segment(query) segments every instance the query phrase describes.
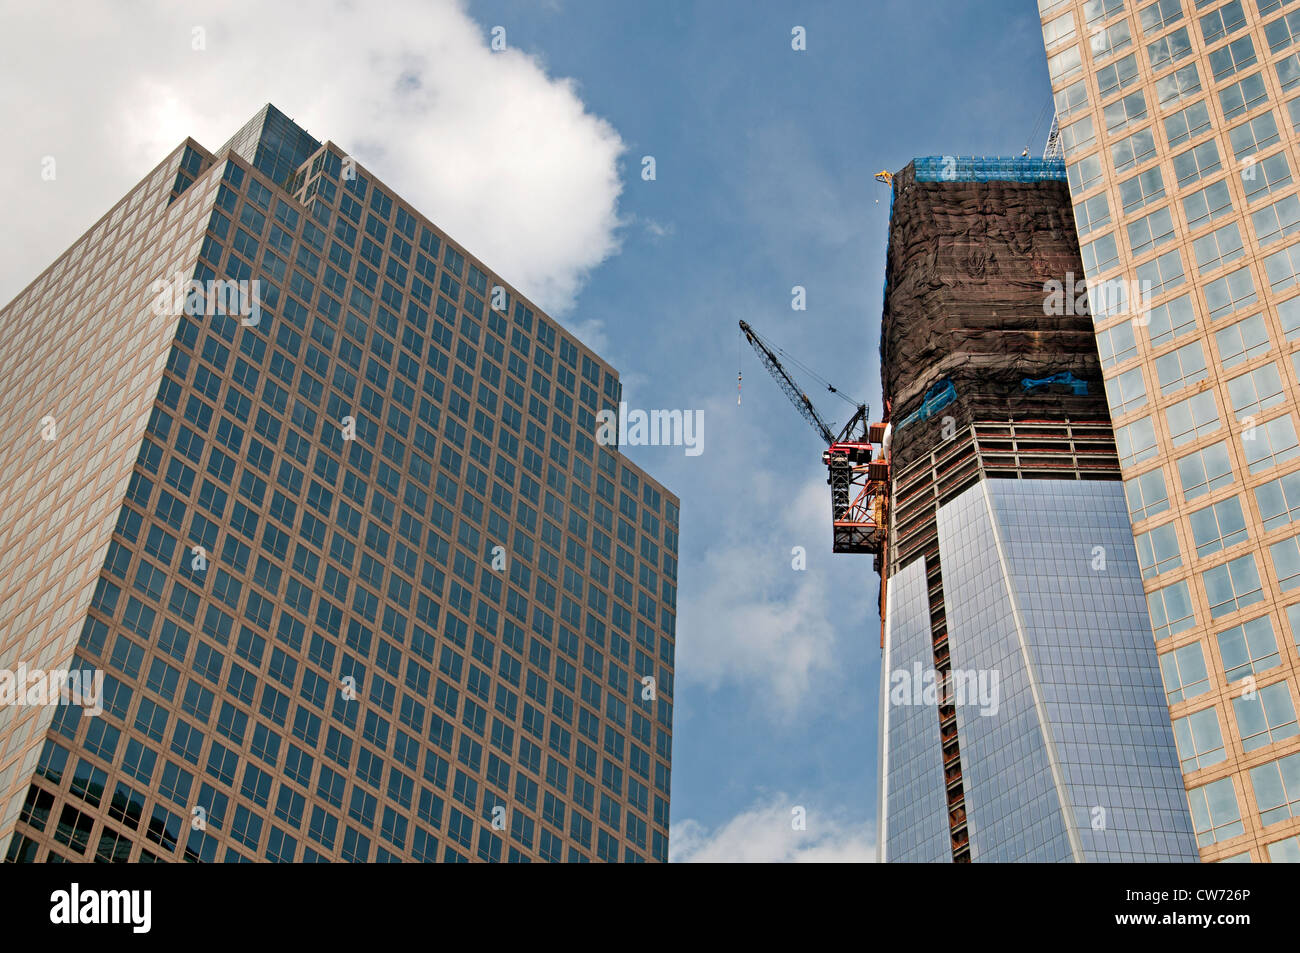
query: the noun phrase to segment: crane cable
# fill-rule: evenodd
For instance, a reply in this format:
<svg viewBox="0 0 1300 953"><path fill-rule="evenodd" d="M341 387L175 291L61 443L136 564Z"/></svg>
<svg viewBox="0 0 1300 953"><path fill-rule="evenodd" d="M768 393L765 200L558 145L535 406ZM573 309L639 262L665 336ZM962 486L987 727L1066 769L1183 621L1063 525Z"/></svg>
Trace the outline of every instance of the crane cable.
<svg viewBox="0 0 1300 953"><path fill-rule="evenodd" d="M1047 102L1040 112L1031 131L1023 153L1028 154L1033 143L1037 136L1048 111L1055 103L1054 97L1049 96Z"/></svg>
<svg viewBox="0 0 1300 953"><path fill-rule="evenodd" d="M862 403L846 395L819 374L785 350L759 335L751 327L751 333L775 352L780 354L790 363L796 366L825 386L827 390L844 400L856 409ZM738 340L738 352L739 350L739 338Z"/></svg>

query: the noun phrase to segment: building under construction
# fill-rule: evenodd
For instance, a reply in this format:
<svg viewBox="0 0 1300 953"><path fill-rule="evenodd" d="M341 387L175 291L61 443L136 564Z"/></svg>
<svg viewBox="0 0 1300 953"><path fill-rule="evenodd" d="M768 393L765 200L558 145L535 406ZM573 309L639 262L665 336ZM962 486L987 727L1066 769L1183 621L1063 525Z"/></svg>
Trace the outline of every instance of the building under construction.
<svg viewBox="0 0 1300 953"><path fill-rule="evenodd" d="M1083 275L1063 163L1056 160L936 157L916 160L893 176L881 342L882 387L887 415L888 506L882 555L883 639L880 775L880 850L887 861L1195 861L1197 852L1159 673L1086 299L1070 292Z"/></svg>

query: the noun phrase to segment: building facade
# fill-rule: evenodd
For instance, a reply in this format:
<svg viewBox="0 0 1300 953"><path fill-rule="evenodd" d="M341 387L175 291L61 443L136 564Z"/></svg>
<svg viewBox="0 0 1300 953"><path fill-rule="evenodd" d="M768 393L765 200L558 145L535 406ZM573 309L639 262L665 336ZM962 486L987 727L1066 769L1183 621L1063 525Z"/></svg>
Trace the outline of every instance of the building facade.
<svg viewBox="0 0 1300 953"><path fill-rule="evenodd" d="M0 313L0 381L15 421L0 439L0 667L103 673L101 696L78 705L0 705L0 855L8 861L657 861L667 860L679 500L597 437L596 414L619 405L618 374L332 143L321 143L269 104L215 154L188 139Z"/></svg>
<svg viewBox="0 0 1300 953"><path fill-rule="evenodd" d="M880 851L884 861L992 862L1196 861L1197 853L1158 670L1088 315L1062 287L1079 260L1062 162L936 157L916 160L894 177L881 352L883 391L889 406L891 483L880 721ZM1044 304L1051 282L1062 284L1060 299Z"/></svg>
<svg viewBox="0 0 1300 953"><path fill-rule="evenodd" d="M1300 4L1278 0L1039 0L1044 40L1098 342L1146 597L1201 856L1208 861L1300 862L1300 730L1296 715L1300 669L1300 440L1297 429L1300 383L1300 204L1295 179L1300 167Z"/></svg>

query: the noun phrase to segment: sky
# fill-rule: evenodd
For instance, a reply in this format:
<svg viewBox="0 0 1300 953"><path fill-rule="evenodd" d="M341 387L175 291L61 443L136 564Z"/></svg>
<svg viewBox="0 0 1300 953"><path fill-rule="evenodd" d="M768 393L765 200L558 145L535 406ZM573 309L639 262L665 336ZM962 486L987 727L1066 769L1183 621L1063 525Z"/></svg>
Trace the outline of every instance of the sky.
<svg viewBox="0 0 1300 953"><path fill-rule="evenodd" d="M627 455L682 498L671 852L673 861L864 861L875 858L879 681L878 581L868 556L832 555L822 444L739 339L739 318L880 416L879 331L889 194L873 173L901 169L913 156L1042 153L1050 91L1033 0L886 0L611 3L600 0L428 0L422 3L181 4L139 0L117 7L84 5L69 17L56 5L0 1L0 102L9 141L0 154L0 302L10 300L188 134L214 150L269 100L317 137L337 142L618 369L629 408L703 411L703 453L688 456L682 447L632 447ZM792 371L828 420L841 424L852 409L799 370ZM806 311L792 308L795 286L804 289ZM805 49L791 48L801 26Z"/></svg>

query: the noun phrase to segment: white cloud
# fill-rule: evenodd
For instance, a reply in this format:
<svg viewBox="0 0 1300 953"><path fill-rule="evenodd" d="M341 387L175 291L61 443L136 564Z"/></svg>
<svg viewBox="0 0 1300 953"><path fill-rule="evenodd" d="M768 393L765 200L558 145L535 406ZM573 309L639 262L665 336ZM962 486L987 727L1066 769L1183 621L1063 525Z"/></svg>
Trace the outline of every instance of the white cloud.
<svg viewBox="0 0 1300 953"><path fill-rule="evenodd" d="M646 218L642 222L645 230L653 239L657 241L674 235L676 231L675 224L671 222L666 223L661 223L653 219Z"/></svg>
<svg viewBox="0 0 1300 953"><path fill-rule="evenodd" d="M629 226L639 225L650 239L657 243L676 234L676 227L673 221L663 222L650 217L631 214L625 219L624 224Z"/></svg>
<svg viewBox="0 0 1300 953"><path fill-rule="evenodd" d="M7 145L0 159L0 194L8 225L0 238L0 300L7 302L187 135L215 150L268 100L321 139L333 139L508 281L554 314L570 309L588 271L618 250L621 137L607 122L588 113L574 81L547 76L541 63L514 47L496 54L488 49L488 24L475 24L457 0L270 4L253 0L234 0L202 11L155 0L128 7L79 6L73 16L45 3L7 3L0 43L0 109L6 117ZM48 154L58 162L55 182L41 181L41 160ZM204 49L194 50L195 29L201 29Z"/></svg>
<svg viewBox="0 0 1300 953"><path fill-rule="evenodd" d="M712 690L728 683L745 683L760 712L782 720L843 675L834 664L840 639L860 639L870 630L871 602L859 613L835 612L835 606L847 604L843 589L856 585L866 591L862 562L830 554L830 498L815 441L773 445L761 414L717 399L705 404L707 471L699 472L695 498L709 500L708 527L702 529L697 516L683 512L697 532L709 532L703 554L683 567L678 626L677 679ZM808 477L793 487L764 464L778 455L789 459ZM794 547L802 547L807 569L793 567Z"/></svg>
<svg viewBox="0 0 1300 953"><path fill-rule="evenodd" d="M730 680L756 681L770 696L773 714L795 709L808 695L816 677L830 671L837 632L826 609L832 600L831 581L825 572L796 571L792 566L794 545L815 552L829 531L829 492L820 481L812 480L804 484L787 506L770 508L765 514L777 523L761 542L752 538L709 550L702 571L692 573L690 591L683 596L689 606L682 613L692 619L685 644L679 650L679 669L688 679L707 682L713 687Z"/></svg>
<svg viewBox="0 0 1300 953"><path fill-rule="evenodd" d="M587 318L574 316L565 322L565 328L574 336L590 349L607 360L610 360L611 345L606 331L604 322L598 318Z"/></svg>
<svg viewBox="0 0 1300 953"><path fill-rule="evenodd" d="M758 803L712 830L690 819L672 825L670 840L670 861L708 863L726 862L767 863L779 862L822 863L874 862L876 858L874 822L855 819L844 809L826 809L802 799L776 795ZM795 807L802 807L806 826L804 830L794 830Z"/></svg>

